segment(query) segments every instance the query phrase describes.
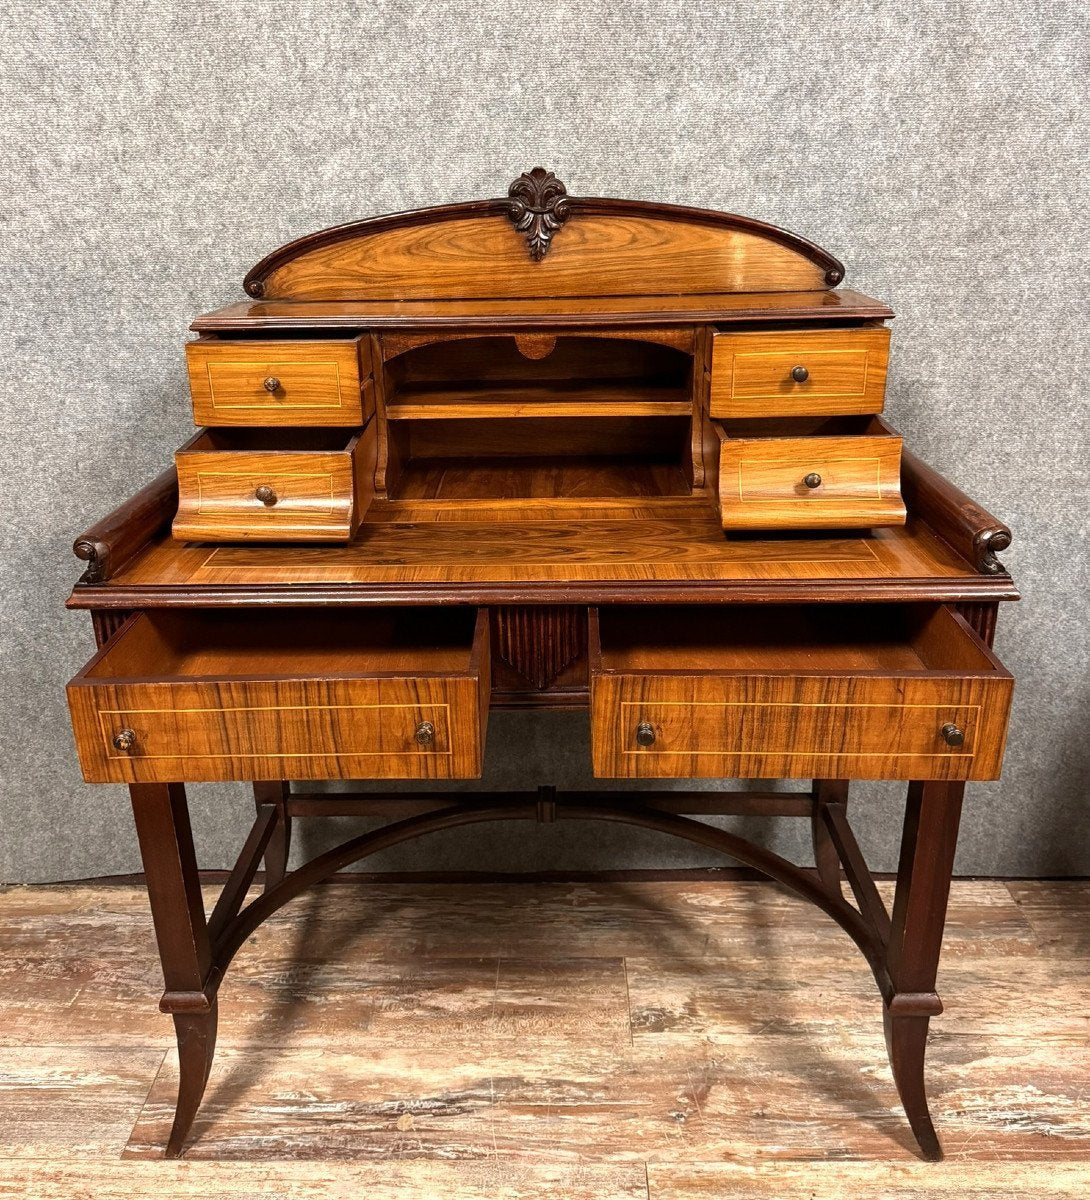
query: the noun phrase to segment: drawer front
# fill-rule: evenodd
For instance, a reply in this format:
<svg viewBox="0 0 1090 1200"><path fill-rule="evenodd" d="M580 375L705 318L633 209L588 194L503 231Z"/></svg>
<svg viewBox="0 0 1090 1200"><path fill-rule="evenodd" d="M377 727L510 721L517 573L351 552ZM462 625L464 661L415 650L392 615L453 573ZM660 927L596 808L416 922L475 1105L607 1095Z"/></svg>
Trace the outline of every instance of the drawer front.
<svg viewBox="0 0 1090 1200"><path fill-rule="evenodd" d="M1011 692L1010 678L891 678L796 676L667 677L618 675L595 678L592 690L594 771L600 777L695 778L835 778L963 780L999 778ZM958 726L965 738L960 746L948 746L942 731L947 724ZM654 742L644 747L637 743L636 730L643 722L651 726Z"/></svg>
<svg viewBox="0 0 1090 1200"><path fill-rule="evenodd" d="M220 450L179 451L176 457L179 486L179 510L173 524L173 537L183 540L218 541L259 540L307 541L349 541L360 519L356 500L355 463L360 456L362 438L353 440L344 452L255 452Z"/></svg>
<svg viewBox="0 0 1090 1200"><path fill-rule="evenodd" d="M794 529L890 526L904 524L907 513L900 492L901 438L894 436L801 437L795 438L732 438L721 433L719 488L721 520L725 529Z"/></svg>
<svg viewBox="0 0 1090 1200"><path fill-rule="evenodd" d="M888 359L889 329L873 329L771 333L766 332L718 334L713 337L710 415L723 418L797 415L876 414L883 410Z"/></svg>
<svg viewBox="0 0 1090 1200"><path fill-rule="evenodd" d="M422 678L418 679L194 682L74 682L69 685L69 700L83 774L89 782L143 782L272 779L438 779L475 778L481 773L482 733L480 681L473 678ZM118 749L112 740L124 731L131 732L131 746Z"/></svg>
<svg viewBox="0 0 1090 1200"><path fill-rule="evenodd" d="M361 370L361 354L366 358L366 349L362 339L309 341L223 341L210 339L187 343L186 350L195 421L199 425L214 427L271 425L334 427L362 425L369 415L364 408L373 403L370 388L360 389L368 374L365 362Z"/></svg>

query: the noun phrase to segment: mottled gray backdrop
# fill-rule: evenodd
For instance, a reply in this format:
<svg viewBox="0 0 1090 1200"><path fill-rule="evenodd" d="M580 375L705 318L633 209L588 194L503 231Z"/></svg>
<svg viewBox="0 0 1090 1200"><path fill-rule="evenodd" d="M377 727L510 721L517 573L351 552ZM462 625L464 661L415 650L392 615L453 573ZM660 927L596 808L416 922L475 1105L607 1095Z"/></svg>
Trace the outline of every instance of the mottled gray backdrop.
<svg viewBox="0 0 1090 1200"><path fill-rule="evenodd" d="M192 427L181 350L191 316L240 297L244 271L277 244L331 223L420 205L501 194L510 178L538 163L556 170L574 193L636 197L732 210L783 225L817 241L847 262L847 284L891 301L896 311L888 412L911 446L1013 525L1016 543L1006 556L1026 599L1004 610L996 648L1019 680L1004 781L972 786L957 869L964 873L1089 874L1085 519L1090 471L1085 422L1087 253L1086 190L1086 9L1078 0L834 3L494 0L275 3L270 0L137 4L8 1L0 21L0 167L3 545L0 881L49 880L133 871L139 864L125 790L80 782L62 687L91 651L89 618L62 609L79 569L69 550L73 535L161 470ZM704 852L605 827L491 828L447 834L382 858L382 868L592 868L711 863ZM489 787L585 782L588 753L583 717L496 715L489 730ZM195 828L204 865L227 866L252 810L245 787L193 787ZM880 868L893 866L899 790L875 785L858 788L862 840ZM779 847L798 850L794 830L775 834Z"/></svg>

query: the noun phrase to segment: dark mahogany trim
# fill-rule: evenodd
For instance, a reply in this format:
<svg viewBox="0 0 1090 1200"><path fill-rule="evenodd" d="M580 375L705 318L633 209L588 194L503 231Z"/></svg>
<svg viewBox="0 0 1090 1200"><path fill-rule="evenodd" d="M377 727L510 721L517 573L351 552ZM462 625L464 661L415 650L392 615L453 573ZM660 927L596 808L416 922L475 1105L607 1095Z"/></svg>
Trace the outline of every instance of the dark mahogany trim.
<svg viewBox="0 0 1090 1200"><path fill-rule="evenodd" d="M932 468L908 451L902 451L901 492L910 510L922 517L941 538L985 575L1008 575L1007 570L995 555L1011 546L1012 536L1009 528L990 513L982 508Z"/></svg>
<svg viewBox="0 0 1090 1200"><path fill-rule="evenodd" d="M343 842L287 874L281 882L246 905L213 942L213 964L221 977L241 947L263 922L305 890L350 865L387 848L446 829L499 820L544 820L602 821L625 824L667 834L716 850L772 879L819 908L852 938L870 965L884 999L893 994L883 960L885 950L860 913L839 895L828 892L815 871L800 867L777 854L738 835L697 821L630 803L630 797L615 798L608 793L594 793L591 803L554 802L555 811L545 819L539 803L522 803L490 798L408 818Z"/></svg>
<svg viewBox="0 0 1090 1200"><path fill-rule="evenodd" d="M526 238L530 260L535 261L543 259L549 250L553 236L567 220L571 210L566 187L552 172L536 166L529 172L525 172L512 182L508 190L509 204L507 214L518 232Z"/></svg>
<svg viewBox="0 0 1090 1200"><path fill-rule="evenodd" d="M519 304L539 304L538 300L511 300L503 311L468 315L459 300L413 301L272 301L282 306L294 305L297 311L270 316L251 311L259 305L237 304L196 317L189 327L196 333L259 332L281 329L311 329L322 331L334 329L415 330L471 328L539 329L543 327L586 328L645 325L668 326L796 321L849 322L890 319L896 314L884 303L861 295L858 304L815 303L771 309L756 302L749 308L684 308L672 307L676 295L643 297L662 301L658 308L638 310L611 309L595 312L578 312L559 307L554 311L518 311ZM318 315L315 308L333 303L343 305L360 304L359 311ZM449 305L449 312L425 314L413 310L415 305ZM371 305L387 311L367 311ZM765 293L750 293L756 300ZM835 293L839 297L853 293Z"/></svg>
<svg viewBox="0 0 1090 1200"><path fill-rule="evenodd" d="M78 584L66 604L70 609L108 609L295 606L299 607L392 605L621 604L652 602L661 604L914 602L949 603L1019 600L1020 595L1009 576L977 576L888 580L845 579L758 581L727 580L562 582L548 581L477 583L368 584L212 585L101 586Z"/></svg>
<svg viewBox="0 0 1090 1200"><path fill-rule="evenodd" d="M417 792L388 794L357 792L319 793L291 792L286 799L287 810L292 817L305 818L332 816L383 816L403 818L490 799L490 793ZM809 817L812 809L812 793L729 790L710 792L651 792L643 790L626 794L610 792L611 797L632 800L642 807L678 815L749 815ZM557 792L552 799L588 805L601 800L602 792ZM506 793L508 802L536 803L542 792Z"/></svg>
<svg viewBox="0 0 1090 1200"><path fill-rule="evenodd" d="M265 296L267 277L286 263L312 251L350 239L384 233L397 229L484 216L511 218L512 200L506 197L455 203L366 218L307 234L274 250L254 266L244 278L243 286L248 295L259 299ZM581 215L654 218L691 224L742 230L772 240L795 251L824 269L826 283L832 287L839 285L845 277L844 265L827 251L800 235L756 219L724 212L637 200L601 197L566 197L566 220L575 220Z"/></svg>
<svg viewBox="0 0 1090 1200"><path fill-rule="evenodd" d="M177 470L172 466L75 540L73 550L76 557L89 563L80 581L84 584L95 584L104 582L139 551L157 533L174 518L178 502Z"/></svg>

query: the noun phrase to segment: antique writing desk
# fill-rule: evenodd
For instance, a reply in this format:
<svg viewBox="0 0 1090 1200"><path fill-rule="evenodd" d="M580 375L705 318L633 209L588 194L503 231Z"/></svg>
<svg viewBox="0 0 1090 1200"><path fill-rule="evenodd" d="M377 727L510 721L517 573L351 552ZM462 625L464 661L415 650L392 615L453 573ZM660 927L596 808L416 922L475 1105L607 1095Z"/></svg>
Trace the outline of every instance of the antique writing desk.
<svg viewBox="0 0 1090 1200"><path fill-rule="evenodd" d="M630 201L573 197L540 167L513 183L507 196L366 220L302 238L265 258L245 279L248 301L199 318L186 348L197 435L177 452L176 465L74 543L87 568L68 603L91 611L99 651L68 688L76 740L86 780L129 784L166 986L159 1007L174 1017L181 1063L177 1114L166 1153L180 1154L208 1077L216 1036L218 984L254 928L303 889L378 850L433 831L490 820L622 822L688 839L751 865L821 908L853 939L872 969L882 1001L893 1076L923 1155L941 1156L925 1097L924 1058L929 1019L940 1011L936 972L965 781L999 776L1013 682L990 650L998 603L1018 596L995 554L1011 541L1008 529L907 452L882 418L891 311L882 303L842 289L843 267L811 242L766 224L726 214ZM499 706L580 708L589 714L593 773L600 778L813 780L809 793L768 790L557 792L548 782L523 793L316 794L288 781L468 779L481 775L489 708ZM258 816L210 916L202 906L183 781L252 780ZM893 912L881 900L846 819L849 779L910 781ZM745 812L808 818L816 866L803 867L694 817ZM292 820L343 812L395 819L288 871ZM263 859L264 893L246 899Z"/></svg>

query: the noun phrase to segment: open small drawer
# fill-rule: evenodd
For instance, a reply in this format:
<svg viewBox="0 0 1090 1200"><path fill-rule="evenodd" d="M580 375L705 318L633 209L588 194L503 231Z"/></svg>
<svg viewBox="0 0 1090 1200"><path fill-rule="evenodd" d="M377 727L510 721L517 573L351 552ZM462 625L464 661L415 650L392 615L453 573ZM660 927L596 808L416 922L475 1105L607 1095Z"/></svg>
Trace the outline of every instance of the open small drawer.
<svg viewBox="0 0 1090 1200"><path fill-rule="evenodd" d="M900 489L901 438L878 417L857 417L765 419L712 422L720 443L718 490L720 515L725 530L864 528L905 524L906 512Z"/></svg>
<svg viewBox="0 0 1090 1200"><path fill-rule="evenodd" d="M171 530L178 540L216 541L262 540L267 541L340 542L351 540L374 492L375 421L361 431L309 429L286 430L274 429L203 430L175 453L179 491L179 509Z"/></svg>
<svg viewBox="0 0 1090 1200"><path fill-rule="evenodd" d="M134 615L68 685L68 698L81 765L87 782L150 782L281 779L470 779L480 776L489 692L487 610L430 608L369 610L204 610L151 612Z"/></svg>
<svg viewBox="0 0 1090 1200"><path fill-rule="evenodd" d="M645 609L621 607L591 611L590 627L593 772L600 777L833 778L976 780L999 778L1013 683L1008 673L961 616L948 607L883 605L729 606Z"/></svg>

